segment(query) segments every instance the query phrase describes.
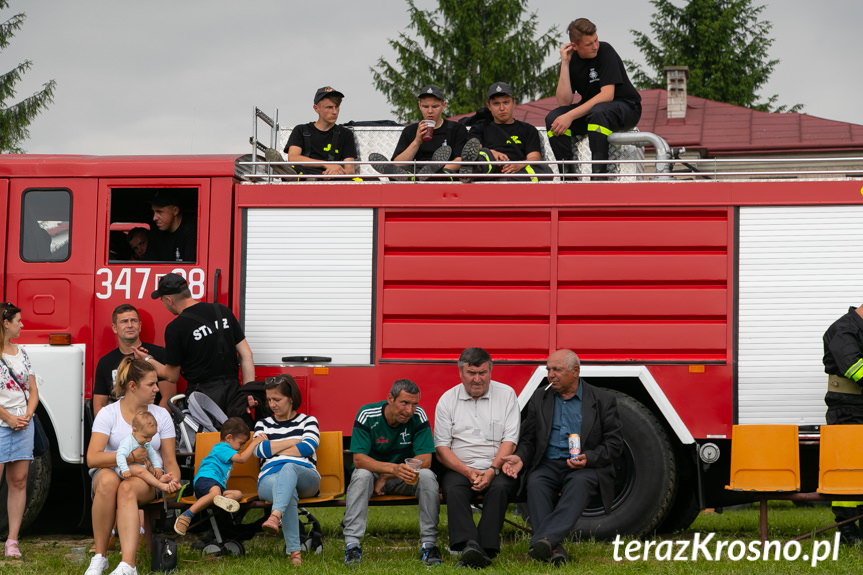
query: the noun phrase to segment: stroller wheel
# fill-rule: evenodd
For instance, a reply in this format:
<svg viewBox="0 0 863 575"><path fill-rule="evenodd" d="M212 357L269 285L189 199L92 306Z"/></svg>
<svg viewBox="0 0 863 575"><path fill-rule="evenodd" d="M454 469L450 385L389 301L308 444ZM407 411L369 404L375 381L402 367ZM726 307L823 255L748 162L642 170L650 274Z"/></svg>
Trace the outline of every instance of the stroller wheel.
<svg viewBox="0 0 863 575"><path fill-rule="evenodd" d="M234 557L239 557L245 555L246 552L244 547L241 542L233 540L229 540L224 542L224 548L227 553Z"/></svg>
<svg viewBox="0 0 863 575"><path fill-rule="evenodd" d="M207 556L217 555L221 554L223 550L221 546L216 544L208 544L202 549L201 553L204 558L209 557Z"/></svg>

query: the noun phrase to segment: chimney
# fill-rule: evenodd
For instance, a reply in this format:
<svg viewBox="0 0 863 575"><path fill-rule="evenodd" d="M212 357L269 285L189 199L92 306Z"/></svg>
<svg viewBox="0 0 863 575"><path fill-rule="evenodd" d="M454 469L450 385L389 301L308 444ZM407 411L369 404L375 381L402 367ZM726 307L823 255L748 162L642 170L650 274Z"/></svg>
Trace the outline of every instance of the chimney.
<svg viewBox="0 0 863 575"><path fill-rule="evenodd" d="M667 84L667 119L685 118L687 105L687 80L689 76L689 71L688 66L668 66L664 68L666 74Z"/></svg>

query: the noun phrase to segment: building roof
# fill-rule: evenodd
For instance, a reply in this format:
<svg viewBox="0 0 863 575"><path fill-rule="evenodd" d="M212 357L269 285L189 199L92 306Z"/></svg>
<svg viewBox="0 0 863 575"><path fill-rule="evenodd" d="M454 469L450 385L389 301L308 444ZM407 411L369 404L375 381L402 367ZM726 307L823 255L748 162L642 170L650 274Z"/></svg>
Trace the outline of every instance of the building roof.
<svg viewBox="0 0 863 575"><path fill-rule="evenodd" d="M641 90L643 113L637 128L641 131L655 133L667 141L670 146L702 151L704 156L715 156L745 154L832 152L863 152L863 126L830 120L799 113L768 113L688 95L686 117L678 119L667 119L667 91L661 89ZM552 97L516 105L515 118L537 126L544 126L545 115L557 106L556 99Z"/></svg>

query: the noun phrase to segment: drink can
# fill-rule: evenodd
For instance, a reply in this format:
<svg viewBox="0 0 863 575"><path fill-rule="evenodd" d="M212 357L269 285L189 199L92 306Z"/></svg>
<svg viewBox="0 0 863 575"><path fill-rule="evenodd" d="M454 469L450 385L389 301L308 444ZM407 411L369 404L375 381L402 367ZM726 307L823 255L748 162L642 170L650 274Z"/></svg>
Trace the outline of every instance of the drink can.
<svg viewBox="0 0 863 575"><path fill-rule="evenodd" d="M570 456L570 459L575 459L581 452L580 434L570 434L568 440L568 444Z"/></svg>

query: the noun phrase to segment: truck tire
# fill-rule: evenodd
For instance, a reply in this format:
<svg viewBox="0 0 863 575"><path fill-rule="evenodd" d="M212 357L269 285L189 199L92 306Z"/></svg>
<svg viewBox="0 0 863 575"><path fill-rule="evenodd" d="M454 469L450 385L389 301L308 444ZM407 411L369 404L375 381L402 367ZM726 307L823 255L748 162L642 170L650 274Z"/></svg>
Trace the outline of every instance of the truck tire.
<svg viewBox="0 0 863 575"><path fill-rule="evenodd" d="M35 520L45 505L50 489L53 466L52 457L52 448L50 444L48 449L42 456L35 458L30 464L27 481L27 500L22 523L22 531L26 530ZM0 484L0 534L6 535L8 531L7 498L8 492L4 471L4 475Z"/></svg>
<svg viewBox="0 0 863 575"><path fill-rule="evenodd" d="M611 514L606 514L597 494L576 524L575 531L584 537L594 536L599 539L612 539L618 534L639 537L654 531L665 517L672 505L677 491L677 479L675 455L666 430L653 414L642 404L630 396L611 390L607 390L617 396L619 415L622 423L624 444L623 454L615 462L615 493Z"/></svg>

